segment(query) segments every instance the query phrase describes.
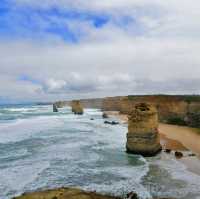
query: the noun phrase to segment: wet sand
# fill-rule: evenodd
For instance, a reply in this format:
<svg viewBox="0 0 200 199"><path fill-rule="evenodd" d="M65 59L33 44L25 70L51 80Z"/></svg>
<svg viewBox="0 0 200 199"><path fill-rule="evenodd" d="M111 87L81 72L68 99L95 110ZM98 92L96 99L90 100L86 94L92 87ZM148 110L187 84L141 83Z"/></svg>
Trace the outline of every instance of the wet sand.
<svg viewBox="0 0 200 199"><path fill-rule="evenodd" d="M184 155L184 157L178 160L181 162L186 166L188 170L199 175L200 175L200 136L199 129L174 125L163 124L159 124L159 130L161 137L164 136L168 139L170 140L168 146L166 147L175 150L182 151ZM193 157L189 157L189 153L190 154L193 153L198 155ZM165 139L164 142L168 142ZM186 153L185 150L189 150ZM161 141L162 143L162 138ZM183 146L184 148L181 147Z"/></svg>

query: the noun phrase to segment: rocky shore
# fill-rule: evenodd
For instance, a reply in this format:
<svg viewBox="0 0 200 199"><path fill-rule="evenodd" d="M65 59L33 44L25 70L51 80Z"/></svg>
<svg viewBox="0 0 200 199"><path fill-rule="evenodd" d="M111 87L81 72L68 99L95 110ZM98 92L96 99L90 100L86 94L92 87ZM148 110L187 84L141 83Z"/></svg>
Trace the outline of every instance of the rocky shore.
<svg viewBox="0 0 200 199"><path fill-rule="evenodd" d="M115 197L103 195L93 192L87 192L79 189L73 188L57 188L59 189L55 189L49 190L41 191L30 193L25 193L21 196L12 198L13 199L120 199L119 197ZM135 198L130 198L133 199L137 199L137 197L133 197Z"/></svg>
<svg viewBox="0 0 200 199"><path fill-rule="evenodd" d="M30 193L25 193L20 196L12 198L13 199L139 199L139 197L133 192L126 194L126 196L124 198L106 195L101 194L94 192L88 192L80 189L74 188L67 188L61 187L63 188L51 189L53 190L38 191ZM154 198L157 199L174 199L172 198Z"/></svg>

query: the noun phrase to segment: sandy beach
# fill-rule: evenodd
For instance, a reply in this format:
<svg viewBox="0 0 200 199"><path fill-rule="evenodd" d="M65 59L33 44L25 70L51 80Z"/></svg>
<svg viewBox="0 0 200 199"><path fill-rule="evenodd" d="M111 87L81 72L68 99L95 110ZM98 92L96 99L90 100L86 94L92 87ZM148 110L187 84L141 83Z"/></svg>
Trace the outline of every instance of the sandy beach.
<svg viewBox="0 0 200 199"><path fill-rule="evenodd" d="M200 175L200 130L198 129L182 126L165 124L161 123L160 122L159 127L160 141L163 148L164 149L171 149L173 154L176 151L181 151L183 154L183 158L179 159L187 168L188 170L197 174ZM118 119L122 121L122 123L127 123L128 121L128 116L124 114L120 114L118 111L106 111L108 112L104 112L111 117L117 118ZM191 154L195 154L195 156L190 156Z"/></svg>
<svg viewBox="0 0 200 199"><path fill-rule="evenodd" d="M163 124L159 124L159 131L162 136L166 136L168 138L172 140L178 141L180 143L186 148L196 154L200 157L200 134L198 129L187 127L179 126L175 125ZM182 149L177 149L180 150Z"/></svg>

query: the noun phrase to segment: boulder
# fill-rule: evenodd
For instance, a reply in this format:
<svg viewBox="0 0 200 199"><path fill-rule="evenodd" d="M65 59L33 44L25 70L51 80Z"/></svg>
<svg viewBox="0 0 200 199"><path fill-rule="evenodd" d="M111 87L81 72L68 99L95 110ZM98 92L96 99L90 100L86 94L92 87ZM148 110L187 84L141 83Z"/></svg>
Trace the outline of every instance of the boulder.
<svg viewBox="0 0 200 199"><path fill-rule="evenodd" d="M102 116L104 119L109 118L107 114L105 113L103 113Z"/></svg>
<svg viewBox="0 0 200 199"><path fill-rule="evenodd" d="M171 149L165 149L164 152L169 153L171 153Z"/></svg>
<svg viewBox="0 0 200 199"><path fill-rule="evenodd" d="M119 122L113 121L104 121L104 124L117 125L119 124Z"/></svg>
<svg viewBox="0 0 200 199"><path fill-rule="evenodd" d="M71 104L73 114L74 113L75 114L82 115L84 111L83 112L83 108L82 105L81 105L79 100L73 100Z"/></svg>
<svg viewBox="0 0 200 199"><path fill-rule="evenodd" d="M58 112L58 108L57 108L56 104L53 104L53 112Z"/></svg>
<svg viewBox="0 0 200 199"><path fill-rule="evenodd" d="M140 104L136 104L129 116L128 126L127 141L126 148L128 153L141 154L139 155L148 156L153 156L157 154L162 148L160 144L160 141L158 131L158 115L157 110L154 106L147 103L138 103Z"/></svg>
<svg viewBox="0 0 200 199"><path fill-rule="evenodd" d="M139 199L138 195L136 193L132 192L131 192L126 195L126 199Z"/></svg>
<svg viewBox="0 0 200 199"><path fill-rule="evenodd" d="M183 157L183 153L178 151L175 152L175 157L179 159Z"/></svg>

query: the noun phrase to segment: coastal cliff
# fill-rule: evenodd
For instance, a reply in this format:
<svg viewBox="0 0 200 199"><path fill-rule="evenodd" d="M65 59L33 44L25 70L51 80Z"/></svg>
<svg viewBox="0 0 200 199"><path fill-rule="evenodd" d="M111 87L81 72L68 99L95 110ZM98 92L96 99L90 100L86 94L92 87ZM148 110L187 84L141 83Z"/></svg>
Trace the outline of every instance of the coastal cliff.
<svg viewBox="0 0 200 199"><path fill-rule="evenodd" d="M141 103L149 103L153 105L158 109L158 113L159 121L165 123L181 125L186 125L188 126L200 128L200 96L196 95L179 95L181 96L175 95L143 95L139 96L125 96L111 97L91 99L80 99L80 102L84 108L93 108L102 109L102 111L118 111L123 114L130 114L130 111L134 108L136 104ZM58 108L66 106L70 106L71 101L61 101L55 103Z"/></svg>
<svg viewBox="0 0 200 199"><path fill-rule="evenodd" d="M182 125L186 125L200 128L200 96L182 96L154 95L150 96L136 96L118 97L114 98L112 97L105 98L103 101L102 109L105 111L118 111L123 114L130 114L131 110L133 110L133 109L137 103L149 103L155 106L158 110L159 121L165 123Z"/></svg>

